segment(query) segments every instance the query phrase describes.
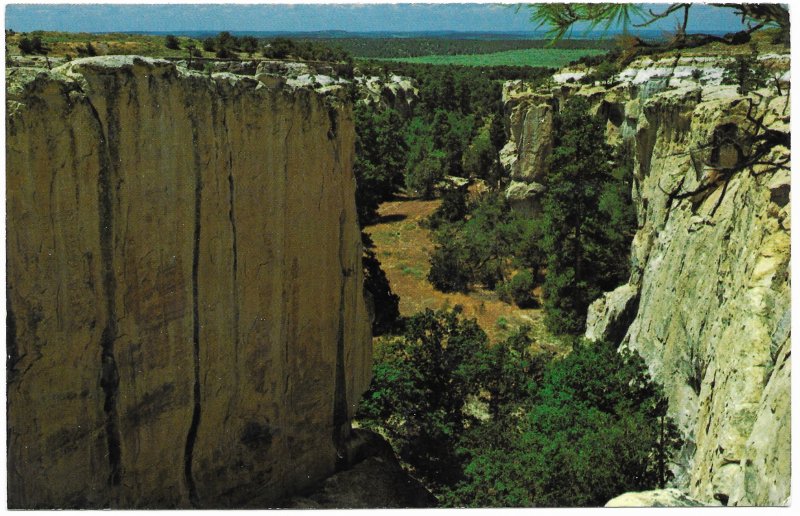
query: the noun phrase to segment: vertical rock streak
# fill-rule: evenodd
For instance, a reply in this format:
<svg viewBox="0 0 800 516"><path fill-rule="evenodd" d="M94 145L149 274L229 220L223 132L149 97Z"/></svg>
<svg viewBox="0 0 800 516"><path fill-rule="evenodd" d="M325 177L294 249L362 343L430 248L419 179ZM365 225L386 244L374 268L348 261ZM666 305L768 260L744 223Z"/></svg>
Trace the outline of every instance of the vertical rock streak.
<svg viewBox="0 0 800 516"><path fill-rule="evenodd" d="M337 468L341 466L346 459L344 451L346 426L348 419L347 410L345 366L345 324L346 290L353 270L347 267L345 256L344 230L345 222L345 215L342 211L339 218L339 264L342 275L339 296L339 306L336 351L335 374L333 409L333 441L337 450Z"/></svg>
<svg viewBox="0 0 800 516"><path fill-rule="evenodd" d="M98 215L101 257L101 274L106 306L106 323L101 335L101 373L100 384L104 394L105 429L110 472L108 481L110 486L119 486L122 479L121 441L117 408L117 401L119 385L119 374L114 353L114 344L117 337L116 282L114 267L114 204L117 200L114 194L114 166L118 161L118 151L119 124L117 115L111 110L107 113L108 134L104 134L102 120L95 106L89 100L88 105L96 123L96 128L100 137L100 166L98 180ZM118 94L118 85L112 80L108 80L110 97L115 98Z"/></svg>
<svg viewBox="0 0 800 516"><path fill-rule="evenodd" d="M184 474L190 502L195 507L199 505L199 500L193 474L193 454L201 418L200 351L199 283L198 281L201 231L202 178L200 161L196 147L198 140L198 130L196 120L190 116L192 131L192 143L194 162L194 220L192 260L192 332L193 372L194 376L192 393L193 397L193 407L191 423L187 433L184 456Z"/></svg>

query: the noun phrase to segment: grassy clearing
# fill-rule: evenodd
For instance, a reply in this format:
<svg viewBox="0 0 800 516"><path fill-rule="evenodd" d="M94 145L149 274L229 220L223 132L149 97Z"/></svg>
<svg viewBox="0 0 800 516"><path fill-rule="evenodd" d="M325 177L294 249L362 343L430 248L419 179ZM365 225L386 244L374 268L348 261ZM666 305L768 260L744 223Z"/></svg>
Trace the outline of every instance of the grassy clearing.
<svg viewBox="0 0 800 516"><path fill-rule="evenodd" d="M583 56L592 56L605 53L605 50L593 49L569 49L536 48L532 49L515 50L485 54L447 55L437 55L403 58L397 58L383 59L389 61L423 64L476 66L525 66L555 68L563 66Z"/></svg>
<svg viewBox="0 0 800 516"><path fill-rule="evenodd" d="M543 322L543 314L541 309L522 309L499 300L495 292L479 289L466 293L443 293L434 289L427 279L429 269L428 254L434 246L429 231L419 224L439 206L440 200L425 201L414 199L401 198L381 205L378 211L384 221L364 228L375 244L375 250L394 292L400 296L400 311L402 316L409 316L427 308L434 309L451 308L462 305L464 317L477 319L478 323L493 342L503 340L523 324L531 326L531 335L540 347L555 350L565 349L563 343L556 337L549 334Z"/></svg>

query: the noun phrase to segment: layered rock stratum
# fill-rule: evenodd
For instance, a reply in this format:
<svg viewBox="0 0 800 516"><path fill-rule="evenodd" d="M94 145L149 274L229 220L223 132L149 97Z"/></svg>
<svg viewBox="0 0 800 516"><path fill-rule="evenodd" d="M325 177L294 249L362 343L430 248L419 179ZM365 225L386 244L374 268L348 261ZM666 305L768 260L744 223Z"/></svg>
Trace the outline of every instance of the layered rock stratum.
<svg viewBox="0 0 800 516"><path fill-rule="evenodd" d="M334 86L313 89L224 73L210 75L183 70L165 61L128 57L80 59L52 70L18 68L7 71L7 113L8 499L10 507L262 507L334 473L349 435L349 421L371 375L370 323L362 291L361 245L355 210L352 168L354 130L349 103L340 99Z"/></svg>
<svg viewBox="0 0 800 516"><path fill-rule="evenodd" d="M775 78L768 87L742 95L735 86L721 85L724 59L709 57L644 58L633 62L608 86L574 82L586 73L567 69L554 77L556 85L550 90L529 90L520 82L507 84L504 93L511 137L503 156L511 177L537 187L523 200L535 211L537 197L546 185L547 157L552 144L551 117L559 102L570 95L586 95L596 112L606 120L608 142L616 146L627 145L634 155L632 196L639 220L630 255L631 271L629 282L595 302L588 310L586 337L592 340L607 339L638 351L669 398L669 409L686 441L673 467L676 487L702 503L736 505L786 505L790 490L790 199L788 55L761 56Z"/></svg>

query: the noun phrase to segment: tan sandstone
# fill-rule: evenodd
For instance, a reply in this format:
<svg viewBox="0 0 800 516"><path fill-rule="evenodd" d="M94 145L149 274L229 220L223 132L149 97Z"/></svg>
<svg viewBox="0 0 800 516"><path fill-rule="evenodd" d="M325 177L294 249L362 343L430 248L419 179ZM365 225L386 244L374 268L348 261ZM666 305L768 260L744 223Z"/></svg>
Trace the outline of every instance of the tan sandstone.
<svg viewBox="0 0 800 516"><path fill-rule="evenodd" d="M354 131L350 107L332 92L324 95L307 88L271 88L254 79L225 73L209 76L182 70L167 62L127 56L77 60L52 71L18 69L9 72L7 104L7 294L9 314L8 424L8 494L10 507L185 507L244 506L257 497L265 504L333 473L359 397L370 379L370 326L362 290L361 245L355 210L352 168Z"/></svg>

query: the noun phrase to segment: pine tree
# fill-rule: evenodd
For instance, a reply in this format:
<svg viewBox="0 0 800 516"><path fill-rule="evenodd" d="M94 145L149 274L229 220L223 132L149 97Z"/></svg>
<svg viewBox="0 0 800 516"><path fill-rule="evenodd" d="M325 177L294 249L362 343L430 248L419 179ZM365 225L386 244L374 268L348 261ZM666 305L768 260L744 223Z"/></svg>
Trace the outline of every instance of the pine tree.
<svg viewBox="0 0 800 516"><path fill-rule="evenodd" d="M543 204L542 223L542 249L546 257L547 272L544 284L545 309L547 324L554 332L576 334L582 332L588 305L605 291L613 288L621 282L627 272L626 261L628 238L620 238L620 234L628 233L632 222L632 210L625 206L626 199L620 195L623 191L613 173L611 149L605 144L604 126L599 119L590 115L588 102L583 97L574 97L567 101L555 121L555 144L549 165L551 170ZM625 212L624 216L617 215L620 210Z"/></svg>

